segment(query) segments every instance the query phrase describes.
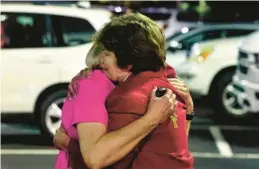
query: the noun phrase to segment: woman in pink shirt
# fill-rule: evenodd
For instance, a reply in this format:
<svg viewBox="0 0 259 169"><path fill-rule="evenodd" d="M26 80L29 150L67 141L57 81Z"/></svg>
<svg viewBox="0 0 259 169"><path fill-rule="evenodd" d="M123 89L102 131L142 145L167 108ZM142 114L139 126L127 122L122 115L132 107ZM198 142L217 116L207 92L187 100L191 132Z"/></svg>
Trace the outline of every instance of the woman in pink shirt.
<svg viewBox="0 0 259 169"><path fill-rule="evenodd" d="M106 159L105 166L109 165L114 162L117 161L127 154L134 146L158 125L162 121L168 118L175 107L175 96L170 89L163 97L157 99L154 95L155 90L153 91L147 113L141 118L117 131L106 133L106 128L108 121L108 116L105 104L106 98L115 86L111 80L100 70L97 68L99 63L99 56L102 50L98 45L94 45L88 54L86 62L88 67L93 69L91 78L83 78L79 80L78 85L79 86L76 98L66 100L62 109L62 129L67 133L68 137L88 144L80 144L80 149L87 150L87 157L84 158L84 162L88 165L89 168L97 168L97 164L95 162L99 155L94 153L99 151L93 151L97 149L102 150L108 150L103 152ZM66 150L60 150L56 160L55 169L72 169L72 165L73 161ZM83 139L83 133L91 134L93 138L86 140L80 140L81 136ZM58 142L58 137L54 137L54 143ZM88 130L81 131L81 128L86 128L86 125ZM97 142L91 142L91 140L99 141ZM100 124L97 128L95 125Z"/></svg>

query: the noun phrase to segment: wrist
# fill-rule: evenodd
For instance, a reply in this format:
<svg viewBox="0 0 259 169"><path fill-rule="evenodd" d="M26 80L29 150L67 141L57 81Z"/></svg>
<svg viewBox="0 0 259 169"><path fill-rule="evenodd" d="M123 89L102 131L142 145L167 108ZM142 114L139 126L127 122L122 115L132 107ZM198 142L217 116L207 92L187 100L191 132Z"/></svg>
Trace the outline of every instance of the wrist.
<svg viewBox="0 0 259 169"><path fill-rule="evenodd" d="M194 116L194 112L189 113L191 114L186 114L186 119L187 121L191 121L192 120Z"/></svg>
<svg viewBox="0 0 259 169"><path fill-rule="evenodd" d="M68 138L65 143L65 147L68 148L71 140L72 139Z"/></svg>
<svg viewBox="0 0 259 169"><path fill-rule="evenodd" d="M191 114L195 111L192 109L188 109L190 110L187 110L186 114Z"/></svg>
<svg viewBox="0 0 259 169"><path fill-rule="evenodd" d="M154 128L160 123L159 119L152 115L153 114L148 112L142 117L143 123L147 125L147 127Z"/></svg>

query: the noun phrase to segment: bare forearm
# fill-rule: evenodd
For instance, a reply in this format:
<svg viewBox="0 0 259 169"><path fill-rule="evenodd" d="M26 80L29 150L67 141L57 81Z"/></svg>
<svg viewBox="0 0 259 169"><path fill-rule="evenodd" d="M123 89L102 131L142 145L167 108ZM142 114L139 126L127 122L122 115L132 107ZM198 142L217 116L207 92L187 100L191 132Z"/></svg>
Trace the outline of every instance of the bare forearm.
<svg viewBox="0 0 259 169"><path fill-rule="evenodd" d="M118 151L111 156L110 156L106 159L103 161L103 165L106 166L108 166L116 162L121 159L129 153L132 149L136 147L136 145L145 137L139 137L136 139L124 146L125 147L118 150Z"/></svg>
<svg viewBox="0 0 259 169"><path fill-rule="evenodd" d="M105 167L119 160L128 154L138 143L154 129L157 125L156 123L150 123L148 118L144 117L143 117L118 130L111 132L108 133L101 137L97 142L91 152L90 158L93 160L97 160L97 161L101 162L100 167Z"/></svg>

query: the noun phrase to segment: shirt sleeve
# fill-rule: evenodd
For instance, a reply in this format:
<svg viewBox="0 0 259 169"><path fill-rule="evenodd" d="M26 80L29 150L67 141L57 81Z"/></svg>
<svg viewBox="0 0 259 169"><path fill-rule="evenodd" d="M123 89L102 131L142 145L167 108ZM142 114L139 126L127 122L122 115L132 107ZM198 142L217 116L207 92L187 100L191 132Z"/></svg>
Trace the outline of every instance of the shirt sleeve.
<svg viewBox="0 0 259 169"><path fill-rule="evenodd" d="M79 123L92 122L102 123L106 125L107 125L108 121L108 114L105 105L105 96L102 91L99 85L95 82L90 79L86 79L88 80L83 80L79 82L79 88L78 93L74 101L73 108L73 123L71 124L75 125Z"/></svg>

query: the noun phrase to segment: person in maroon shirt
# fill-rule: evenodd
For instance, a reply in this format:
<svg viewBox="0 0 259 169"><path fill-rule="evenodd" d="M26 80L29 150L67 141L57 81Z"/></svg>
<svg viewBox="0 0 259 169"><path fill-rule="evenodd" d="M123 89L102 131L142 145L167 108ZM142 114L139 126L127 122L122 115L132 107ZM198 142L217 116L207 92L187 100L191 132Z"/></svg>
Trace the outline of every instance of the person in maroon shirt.
<svg viewBox="0 0 259 169"><path fill-rule="evenodd" d="M192 169L194 160L188 149L188 137L189 123L186 119L186 113L191 113L186 108L184 98L167 79L167 77L176 78L175 72L171 68L166 66L165 61L165 41L163 31L155 22L140 14L129 14L119 17L108 23L103 29L99 31L95 38L95 42L101 44L105 49L100 59L100 65L105 74L113 80L119 82L116 88L111 92L106 101L109 118L108 131L118 130L143 116L147 109L150 93L155 86L171 89L177 96L178 103L175 111L169 118L159 125L132 150L123 158L109 167L115 169L148 169L152 168L157 169L169 169L173 168L178 169Z"/></svg>
<svg viewBox="0 0 259 169"><path fill-rule="evenodd" d="M165 169L169 169L173 168L178 169L192 169L194 160L188 149L188 140L186 128L186 106L176 89L166 80L169 72L166 68L165 43L163 32L159 26L155 22L141 14L128 14L118 18L114 21L107 24L104 29L99 32L96 37L96 41L104 46L107 51L101 57L100 61L103 71L111 77L125 74L125 78L110 94L107 99L107 107L109 115L109 122L108 127L109 131L117 130L134 121L141 117L145 113L148 104L149 94L152 90L154 86L168 88L172 89L178 97L178 103L177 108L173 115L153 131L133 150L123 159L112 165L112 168L117 169L131 168L136 169L148 169L153 168L157 169L161 168ZM174 73L171 77L175 77Z"/></svg>

